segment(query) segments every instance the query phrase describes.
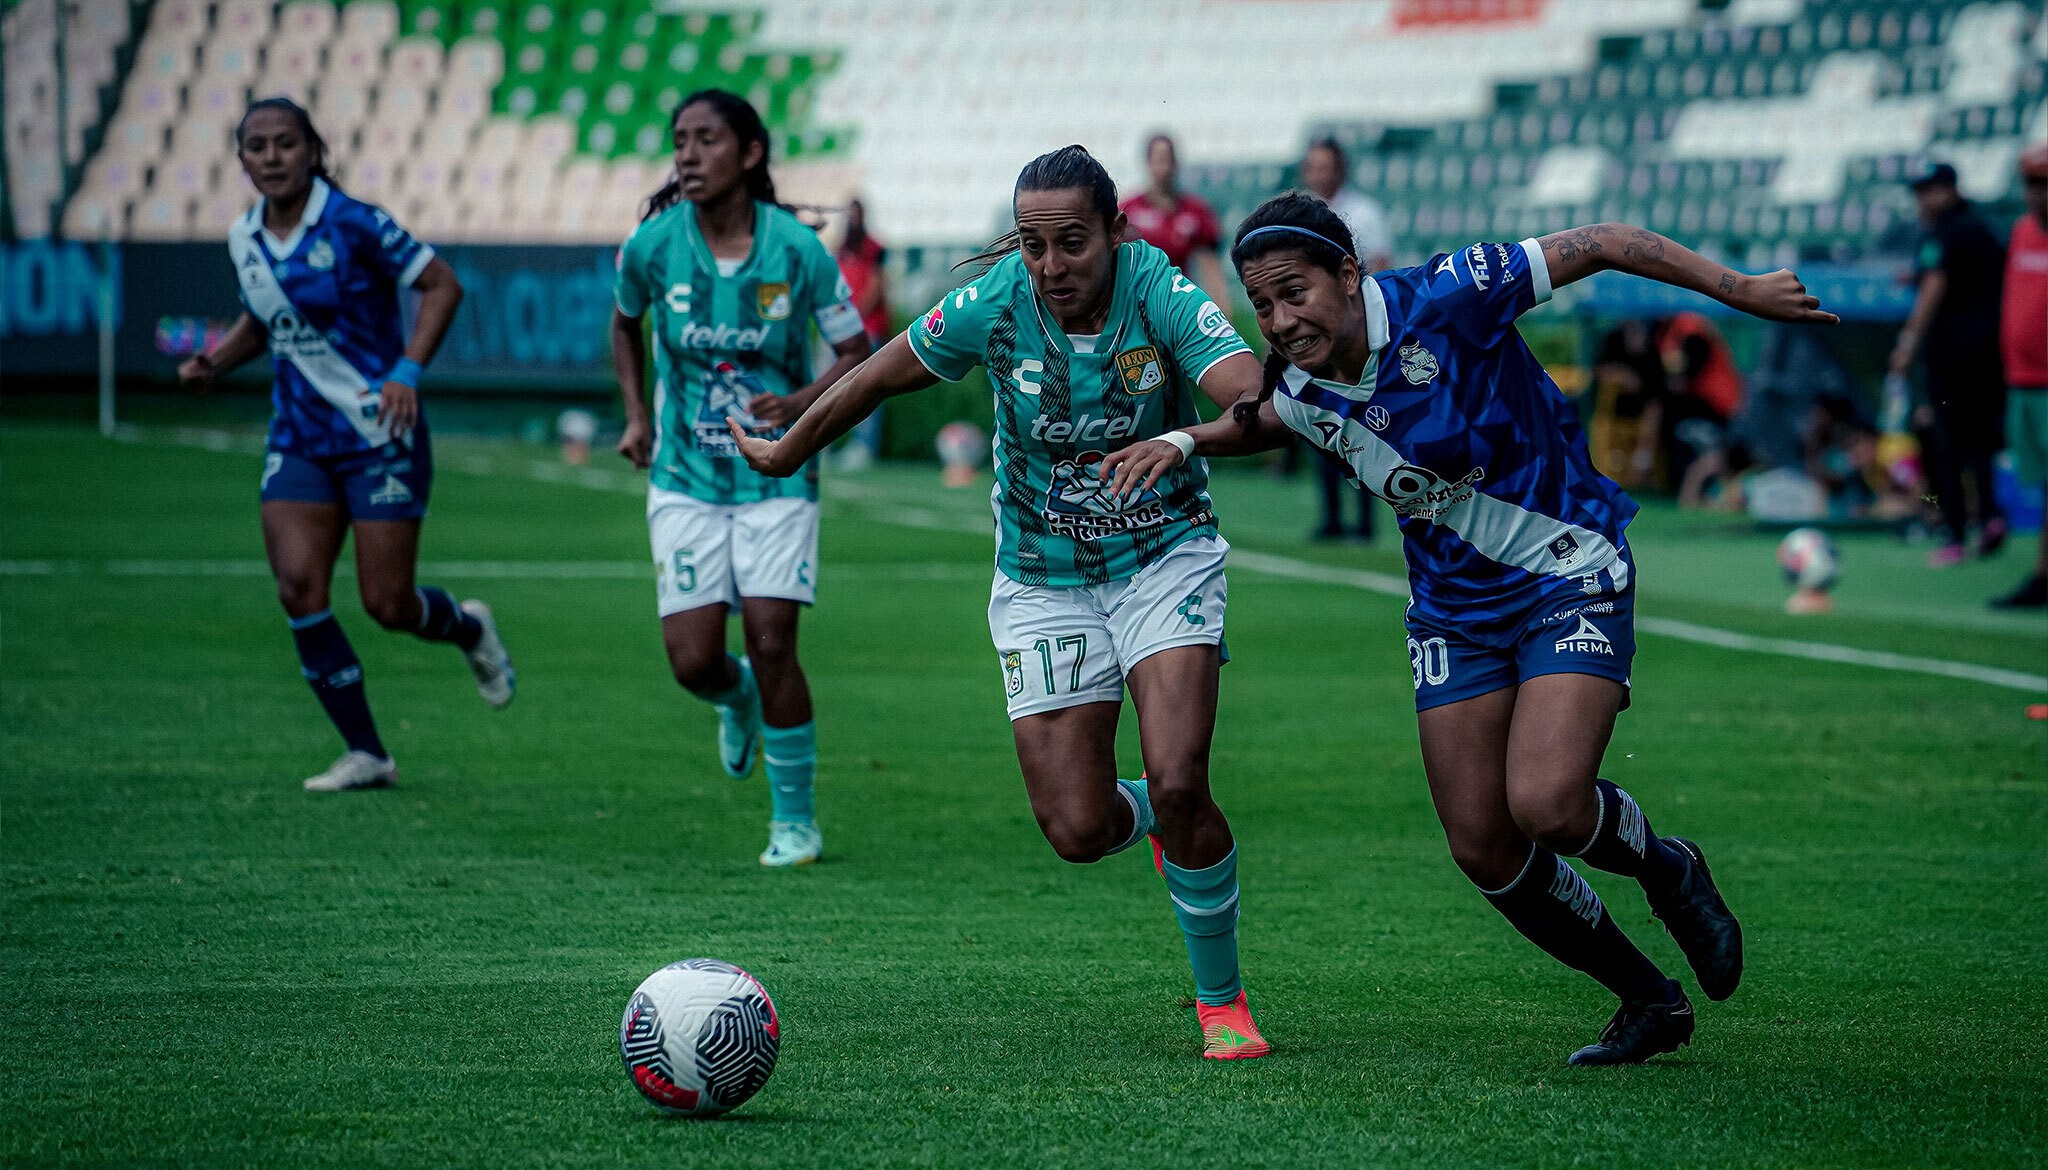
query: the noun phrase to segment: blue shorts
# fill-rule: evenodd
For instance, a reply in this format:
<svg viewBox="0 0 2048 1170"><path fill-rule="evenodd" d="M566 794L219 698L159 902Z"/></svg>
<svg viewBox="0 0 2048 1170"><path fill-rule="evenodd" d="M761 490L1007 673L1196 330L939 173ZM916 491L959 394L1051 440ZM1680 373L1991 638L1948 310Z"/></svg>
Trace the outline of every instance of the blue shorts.
<svg viewBox="0 0 2048 1170"><path fill-rule="evenodd" d="M1616 590L1611 572L1564 579L1548 589L1517 620L1503 623L1500 633L1486 633L1421 617L1411 607L1407 617L1407 644L1415 684L1417 712L1495 692L1545 674L1585 674L1611 679L1627 687L1635 645L1633 626L1634 583L1631 565L1627 588Z"/></svg>
<svg viewBox="0 0 2048 1170"><path fill-rule="evenodd" d="M431 446L423 429L415 431L410 445L395 443L370 451L335 457L309 457L273 448L266 451L260 494L262 501L287 501L340 504L349 519L363 521L400 521L421 519L426 513L432 478Z"/></svg>

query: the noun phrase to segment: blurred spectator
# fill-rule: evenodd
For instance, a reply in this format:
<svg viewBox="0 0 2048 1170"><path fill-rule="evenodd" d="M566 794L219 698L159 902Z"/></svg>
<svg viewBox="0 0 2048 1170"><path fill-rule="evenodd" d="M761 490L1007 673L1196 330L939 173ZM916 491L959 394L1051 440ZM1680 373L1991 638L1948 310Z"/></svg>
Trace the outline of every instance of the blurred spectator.
<svg viewBox="0 0 2048 1170"><path fill-rule="evenodd" d="M1693 472L1694 464L1703 456L1728 444L1728 427L1742 404L1742 378L1724 338L1705 315L1688 311L1672 315L1656 332L1656 347L1665 372L1664 393L1647 403L1634 465L1643 466L1646 451L1662 455L1667 474L1679 487L1682 506L1702 506L1702 477Z"/></svg>
<svg viewBox="0 0 2048 1170"><path fill-rule="evenodd" d="M1392 266L1394 247L1385 212L1378 202L1349 183L1349 164L1341 145L1333 138L1325 137L1311 143L1300 164L1301 183L1336 211L1351 230L1359 261L1366 272L1377 272Z"/></svg>
<svg viewBox="0 0 2048 1170"><path fill-rule="evenodd" d="M1149 178L1149 188L1126 198L1120 206L1128 221L1130 234L1162 250L1173 265L1191 276L1227 314L1230 309L1229 287L1217 252L1223 236L1217 214L1205 200L1179 190L1177 150L1171 136L1156 133L1148 140L1145 155Z"/></svg>
<svg viewBox="0 0 2048 1170"><path fill-rule="evenodd" d="M1963 483L1964 470L1973 478L1982 556L1998 551L2007 529L1994 492L1993 460L2002 443L2005 386L1999 350L1999 301L2004 252L1993 234L1958 192L1956 170L1944 162L1928 166L1911 183L1924 231L1915 256L1916 300L1891 356L1890 370L1901 375L1909 371L1917 357L1924 357L1927 408L1916 417L1946 535L1945 543L1930 556L1930 567L1946 567L1964 559L1970 509Z"/></svg>
<svg viewBox="0 0 2048 1170"><path fill-rule="evenodd" d="M1709 445L1699 450L1685 468L1679 491L1682 506L1707 507L1712 494L1720 505L1733 509L1746 504L1740 477L1752 469L1802 471L1831 500L1831 514L1861 514L1875 489L1850 490L1843 474L1875 465L1876 435L1869 427L1867 449L1847 450L1858 415L1853 405L1853 387L1846 373L1815 330L1780 324L1769 328L1733 418L1717 430ZM1691 360L1713 363L1695 347ZM1836 482L1814 470L1825 463ZM1843 499L1845 490L1856 499ZM1726 395L1725 385L1715 394Z"/></svg>
<svg viewBox="0 0 2048 1170"><path fill-rule="evenodd" d="M849 287L852 302L860 314L871 350L879 347L891 337L892 327L885 270L886 250L866 229L863 202L858 197L848 202L844 237L836 253L836 262ZM860 470L879 456L883 430L883 408L878 408L857 426L838 463L842 470Z"/></svg>
<svg viewBox="0 0 2048 1170"><path fill-rule="evenodd" d="M2048 144L2036 144L2023 153L2019 162L2024 182L2025 213L2014 223L2004 277L2001 347L2008 392L2006 435L2020 482L2040 488L2048 484ZM2048 606L2048 522L2043 522L2040 547L2032 572L2017 589L1991 603L2003 608Z"/></svg>
<svg viewBox="0 0 2048 1170"><path fill-rule="evenodd" d="M1655 437L1647 444L1642 441L1647 429L1643 420L1651 403L1663 397L1665 372L1655 345L1652 322L1631 319L1620 322L1603 337L1594 361L1593 375L1596 409L1593 422L1592 446L1596 464L1624 487L1634 488L1652 480L1655 470Z"/></svg>

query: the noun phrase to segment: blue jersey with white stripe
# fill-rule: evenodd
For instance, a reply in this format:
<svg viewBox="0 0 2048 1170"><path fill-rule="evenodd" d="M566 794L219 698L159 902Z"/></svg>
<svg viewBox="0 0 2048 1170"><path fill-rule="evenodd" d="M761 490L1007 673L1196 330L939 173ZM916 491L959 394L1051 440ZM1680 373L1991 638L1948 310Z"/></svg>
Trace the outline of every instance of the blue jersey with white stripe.
<svg viewBox="0 0 2048 1170"><path fill-rule="evenodd" d="M269 447L305 457L333 457L377 449L386 444L375 422L384 378L405 355L399 293L411 286L435 255L432 249L416 240L381 208L360 201L316 178L297 229L281 240L263 228L261 200L231 228L231 255L238 255L238 288L244 305L266 328L275 369ZM252 266L267 265L290 308L285 312L258 312L251 299ZM346 367L292 359L309 341L318 342Z"/></svg>
<svg viewBox="0 0 2048 1170"><path fill-rule="evenodd" d="M1357 386L1315 378L1290 366L1273 401L1284 423L1347 463L1356 482L1393 505L1403 535L1413 607L1428 619L1478 626L1514 621L1549 588L1576 578L1589 593L1602 591L1601 572L1608 571L1615 589L1629 587L1623 533L1638 505L1594 467L1577 413L1513 328L1517 316L1550 298L1548 267L1536 240L1519 243L1479 243L1416 267L1380 273L1362 284L1372 355Z"/></svg>

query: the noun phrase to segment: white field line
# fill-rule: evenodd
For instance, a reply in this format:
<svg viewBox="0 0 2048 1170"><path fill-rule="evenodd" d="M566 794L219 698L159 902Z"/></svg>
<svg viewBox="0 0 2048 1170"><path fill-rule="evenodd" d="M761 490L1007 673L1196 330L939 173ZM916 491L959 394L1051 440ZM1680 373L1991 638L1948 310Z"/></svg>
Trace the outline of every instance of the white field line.
<svg viewBox="0 0 2048 1170"><path fill-rule="evenodd" d="M0 577L62 577L92 575L170 578L268 578L272 572L264 560L0 560ZM418 566L420 578L492 580L651 580L655 575L652 563L613 561L425 561ZM980 566L938 562L853 563L827 566L826 579L914 581L984 581L989 570ZM336 566L336 577L353 576L354 567L345 560Z"/></svg>
<svg viewBox="0 0 2048 1170"><path fill-rule="evenodd" d="M1644 633L1729 650L1965 680L2030 693L2048 692L2048 675L1815 642L1757 636L1660 617L1637 617L1636 628ZM1390 597L1407 598L1406 580L1387 574L1328 565L1233 547L1230 560L1237 567L1275 577L1343 586ZM993 532L990 520L955 519L935 510L901 504L890 494L844 478L834 481L834 494L862 505L869 518L905 527L952 531ZM534 480L644 495L644 480L638 475L592 467L580 468L529 460L523 471ZM237 441L226 432L186 428L173 433L172 441L216 451L260 450L260 442ZM480 458L460 460L459 470L479 474L502 474L505 469ZM131 440L147 439L145 434L130 433L119 436ZM51 562L0 562L6 564L39 565ZM974 576L989 571L975 566Z"/></svg>

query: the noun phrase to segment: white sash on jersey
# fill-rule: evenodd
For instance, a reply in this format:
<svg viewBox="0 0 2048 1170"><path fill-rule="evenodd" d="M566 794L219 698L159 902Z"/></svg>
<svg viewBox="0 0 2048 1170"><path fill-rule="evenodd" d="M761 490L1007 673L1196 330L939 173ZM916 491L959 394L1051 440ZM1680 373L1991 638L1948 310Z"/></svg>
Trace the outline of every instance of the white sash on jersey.
<svg viewBox="0 0 2048 1170"><path fill-rule="evenodd" d="M388 426L379 420L375 412L379 399L367 379L337 352L289 300L275 274L272 261L256 239L259 228L244 220L230 232L229 248L249 311L267 328L272 358L290 362L324 399L328 400L370 444L381 446L393 441Z"/></svg>

